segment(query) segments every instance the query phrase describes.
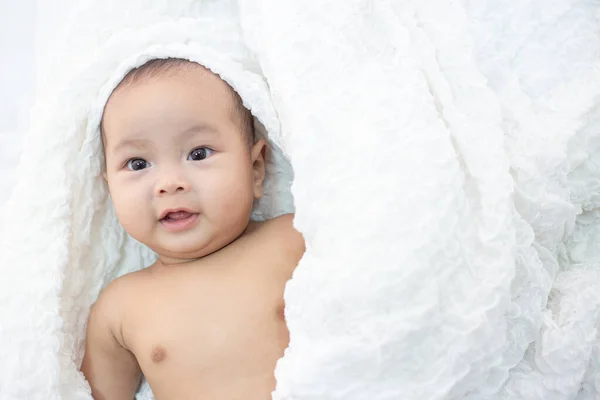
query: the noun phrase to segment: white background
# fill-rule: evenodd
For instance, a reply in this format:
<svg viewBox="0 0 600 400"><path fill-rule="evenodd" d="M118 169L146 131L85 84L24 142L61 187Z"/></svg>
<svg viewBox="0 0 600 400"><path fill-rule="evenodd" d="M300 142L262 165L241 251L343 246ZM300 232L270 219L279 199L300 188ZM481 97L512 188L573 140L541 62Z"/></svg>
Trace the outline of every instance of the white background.
<svg viewBox="0 0 600 400"><path fill-rule="evenodd" d="M0 0L0 208L3 206L11 191L14 183L14 171L21 149L27 149L22 139L29 125L29 114L32 103L35 86L35 70L34 65L36 0ZM36 145L31 143L26 146Z"/></svg>

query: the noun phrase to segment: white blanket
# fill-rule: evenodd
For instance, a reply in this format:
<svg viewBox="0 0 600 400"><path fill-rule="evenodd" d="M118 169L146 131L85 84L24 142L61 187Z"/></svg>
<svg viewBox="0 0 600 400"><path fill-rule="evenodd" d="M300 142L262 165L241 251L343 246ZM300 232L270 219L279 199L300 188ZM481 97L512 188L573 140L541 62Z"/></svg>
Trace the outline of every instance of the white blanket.
<svg viewBox="0 0 600 400"><path fill-rule="evenodd" d="M259 219L290 210L288 156L294 171L293 191L297 228L305 235L307 250L284 294L291 344L276 367L277 387L273 396L276 400L499 399L592 399L600 397L600 369L597 327L600 321L600 77L600 3L590 0L506 0L502 1L358 0L118 1L79 1L66 23L64 38L53 47L46 86L42 88L26 142L28 154L22 161L3 236L0 267L0 399L89 399L89 389L79 372L87 314L100 289L114 277L147 264L154 256L127 237L117 224L101 177L97 126L105 99L126 71L154 56L182 56L204 63L233 85L266 129L272 144L284 150L272 162L269 196L257 212ZM146 386L138 398L152 398Z"/></svg>

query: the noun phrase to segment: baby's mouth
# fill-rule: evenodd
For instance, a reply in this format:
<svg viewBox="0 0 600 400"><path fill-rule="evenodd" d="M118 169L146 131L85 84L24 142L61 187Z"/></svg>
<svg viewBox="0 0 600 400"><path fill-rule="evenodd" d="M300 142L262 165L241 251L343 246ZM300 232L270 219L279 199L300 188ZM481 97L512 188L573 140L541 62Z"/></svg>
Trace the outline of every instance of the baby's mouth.
<svg viewBox="0 0 600 400"><path fill-rule="evenodd" d="M169 232L179 232L184 231L191 228L197 224L199 214L181 210L167 213L160 221L161 225Z"/></svg>
<svg viewBox="0 0 600 400"><path fill-rule="evenodd" d="M178 211L176 212L172 212L168 213L165 217L160 220L162 221L177 221L186 219L190 217L195 214L185 211Z"/></svg>

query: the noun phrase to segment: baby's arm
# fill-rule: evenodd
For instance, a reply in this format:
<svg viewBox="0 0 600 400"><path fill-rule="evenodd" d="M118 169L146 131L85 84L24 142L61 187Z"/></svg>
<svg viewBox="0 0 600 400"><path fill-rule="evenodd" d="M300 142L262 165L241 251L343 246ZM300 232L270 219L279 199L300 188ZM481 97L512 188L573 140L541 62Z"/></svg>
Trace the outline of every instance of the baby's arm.
<svg viewBox="0 0 600 400"><path fill-rule="evenodd" d="M132 400L139 385L141 377L141 372L135 356L120 344L124 341L120 337L120 309L124 300L119 294L122 290L118 287L121 282L114 281L104 290L93 307L88 321L85 351L81 369L92 389L92 395L95 400Z"/></svg>

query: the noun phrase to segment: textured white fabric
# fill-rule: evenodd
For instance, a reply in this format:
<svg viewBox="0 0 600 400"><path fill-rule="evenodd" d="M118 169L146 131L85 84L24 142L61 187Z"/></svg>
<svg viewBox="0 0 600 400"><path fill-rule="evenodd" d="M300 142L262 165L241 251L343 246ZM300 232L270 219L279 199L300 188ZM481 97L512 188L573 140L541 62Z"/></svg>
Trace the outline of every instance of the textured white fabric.
<svg viewBox="0 0 600 400"><path fill-rule="evenodd" d="M599 3L587 1L343 1L288 3L266 0L242 2L244 27L269 80L295 172L296 223L307 239L308 250L286 292L287 316L291 334L289 350L278 366L276 399L590 399L599 397L597 334L599 301L597 265L600 260L598 228L598 97L600 93L598 19Z"/></svg>
<svg viewBox="0 0 600 400"><path fill-rule="evenodd" d="M27 128L30 107L33 100L34 82L34 20L35 0L24 0L17 3L0 2L0 38L10 37L15 40L0 40L0 52L3 56L0 65L0 126L0 225L4 208L4 204L10 195L15 181L14 176L14 171L20 152L22 139Z"/></svg>
<svg viewBox="0 0 600 400"><path fill-rule="evenodd" d="M0 399L89 399L87 386L76 368L81 359L85 318L101 287L118 274L139 268L153 258L117 227L101 178L96 127L104 100L127 70L152 56L185 56L207 64L235 87L294 167L295 226L305 235L307 250L284 294L291 344L276 367L277 387L273 395L276 400L499 399L600 399L600 352L597 330L600 319L600 106L600 2L589 0L391 0L383 1L355 0L238 0L239 6L221 1L128 1L78 2L64 44L57 46L52 85L41 94L28 138L40 144L20 167L18 185L10 203L12 217L3 237L0 290ZM292 206L284 185L275 184L264 218ZM291 171L272 167L284 183ZM137 397L151 399L147 386ZM249 51L239 42L240 29Z"/></svg>

